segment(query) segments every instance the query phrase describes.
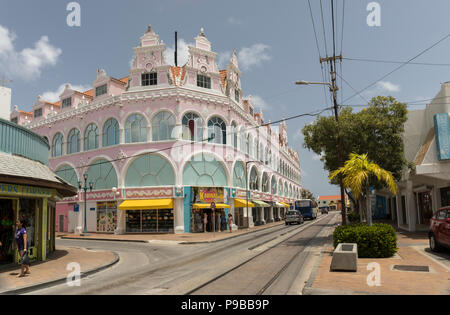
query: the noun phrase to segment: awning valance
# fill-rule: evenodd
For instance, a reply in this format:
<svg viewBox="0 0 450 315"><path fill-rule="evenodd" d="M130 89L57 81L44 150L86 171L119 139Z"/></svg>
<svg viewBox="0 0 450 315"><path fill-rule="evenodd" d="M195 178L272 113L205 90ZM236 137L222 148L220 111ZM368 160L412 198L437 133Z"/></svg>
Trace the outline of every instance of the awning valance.
<svg viewBox="0 0 450 315"><path fill-rule="evenodd" d="M284 207L286 206L278 202L275 202L275 205L278 207Z"/></svg>
<svg viewBox="0 0 450 315"><path fill-rule="evenodd" d="M193 208L196 209L209 209L211 208L211 204L209 202L208 204L204 203L195 203L197 204L193 204ZM231 208L230 205L220 203L216 203L215 206L216 209L229 208Z"/></svg>
<svg viewBox="0 0 450 315"><path fill-rule="evenodd" d="M121 203L118 208L120 210L143 210L166 209L173 209L173 199L147 199L145 200L126 200Z"/></svg>
<svg viewBox="0 0 450 315"><path fill-rule="evenodd" d="M271 205L264 202L260 200L253 200L253 203L258 207L271 207Z"/></svg>
<svg viewBox="0 0 450 315"><path fill-rule="evenodd" d="M241 199L234 198L234 206L240 208L246 208L247 206L247 200ZM255 207L255 206L249 199L248 203L248 207Z"/></svg>
<svg viewBox="0 0 450 315"><path fill-rule="evenodd" d="M280 203L285 207L290 208L290 205L283 202Z"/></svg>

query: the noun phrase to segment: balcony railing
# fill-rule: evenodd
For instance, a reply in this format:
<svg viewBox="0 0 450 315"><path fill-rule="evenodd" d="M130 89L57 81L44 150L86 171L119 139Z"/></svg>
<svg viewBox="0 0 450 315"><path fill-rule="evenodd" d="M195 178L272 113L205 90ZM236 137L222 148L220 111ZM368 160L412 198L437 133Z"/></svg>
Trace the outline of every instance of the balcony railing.
<svg viewBox="0 0 450 315"><path fill-rule="evenodd" d="M44 138L29 130L16 124L0 118L0 152L2 152L25 157L29 159L38 161L46 165L48 165L50 147L48 141Z"/></svg>

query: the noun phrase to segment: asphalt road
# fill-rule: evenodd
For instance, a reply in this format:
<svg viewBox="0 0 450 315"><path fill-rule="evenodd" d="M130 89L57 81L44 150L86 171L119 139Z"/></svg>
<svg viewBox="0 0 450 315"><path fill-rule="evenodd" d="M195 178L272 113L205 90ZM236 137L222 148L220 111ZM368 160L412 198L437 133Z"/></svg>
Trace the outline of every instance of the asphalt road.
<svg viewBox="0 0 450 315"><path fill-rule="evenodd" d="M314 221L306 221L303 225L288 226L282 225L244 235L220 242L205 244L159 244L101 241L57 240L57 245L89 248L93 250L110 250L116 252L120 257L119 263L105 270L81 279L81 287L71 287L63 284L27 293L43 295L116 294L212 294L258 294L262 287L265 287L263 294L300 294L303 284L308 278L321 247L326 240L339 213L331 213L320 217Z"/></svg>

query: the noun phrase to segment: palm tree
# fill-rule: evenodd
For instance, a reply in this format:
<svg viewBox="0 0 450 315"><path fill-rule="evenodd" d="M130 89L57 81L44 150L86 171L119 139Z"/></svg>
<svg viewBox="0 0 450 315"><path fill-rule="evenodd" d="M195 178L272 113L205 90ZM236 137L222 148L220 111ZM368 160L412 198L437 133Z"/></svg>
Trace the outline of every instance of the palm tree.
<svg viewBox="0 0 450 315"><path fill-rule="evenodd" d="M372 217L369 194L370 192L370 179L374 177L379 181L386 185L391 192L395 195L397 192L397 186L394 178L391 172L385 170L375 163L369 160L367 154L358 155L360 154L351 153L349 160L346 161L344 166L335 171L331 172L329 179L331 180L342 174L343 178L343 182L346 187L350 188L355 198L357 199L361 198L363 201L363 191L365 194L367 221L368 225L372 225Z"/></svg>

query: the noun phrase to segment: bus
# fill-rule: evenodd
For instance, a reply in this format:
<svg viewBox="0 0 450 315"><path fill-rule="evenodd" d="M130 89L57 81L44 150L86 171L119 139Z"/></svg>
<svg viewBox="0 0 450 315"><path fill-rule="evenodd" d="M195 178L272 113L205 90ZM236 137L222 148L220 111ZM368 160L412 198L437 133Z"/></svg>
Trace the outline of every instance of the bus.
<svg viewBox="0 0 450 315"><path fill-rule="evenodd" d="M312 220L316 219L318 211L317 204L316 202L310 199L303 199L295 201L294 205L294 209L300 211L301 215L302 214L303 218L308 218Z"/></svg>

